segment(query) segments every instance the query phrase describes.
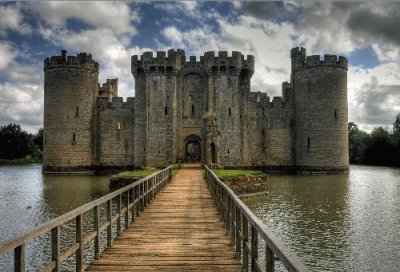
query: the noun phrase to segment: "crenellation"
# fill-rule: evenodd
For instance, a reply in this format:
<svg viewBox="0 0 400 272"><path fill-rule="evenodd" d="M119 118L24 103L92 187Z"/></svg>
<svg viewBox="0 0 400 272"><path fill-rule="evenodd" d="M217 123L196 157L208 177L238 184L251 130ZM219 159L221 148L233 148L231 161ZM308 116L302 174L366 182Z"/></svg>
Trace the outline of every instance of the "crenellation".
<svg viewBox="0 0 400 272"><path fill-rule="evenodd" d="M62 49L61 56L53 56L44 60L44 70L47 70L55 68L81 68L93 70L93 71L98 72L99 68L99 67L98 63L93 60L91 54L84 53L80 53L76 56L67 56L67 51Z"/></svg>

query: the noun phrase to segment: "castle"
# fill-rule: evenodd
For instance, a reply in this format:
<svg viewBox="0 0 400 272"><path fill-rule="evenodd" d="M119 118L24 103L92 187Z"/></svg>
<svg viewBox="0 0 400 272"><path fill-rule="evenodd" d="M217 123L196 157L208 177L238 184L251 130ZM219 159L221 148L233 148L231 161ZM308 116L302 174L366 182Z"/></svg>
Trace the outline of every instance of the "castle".
<svg viewBox="0 0 400 272"><path fill-rule="evenodd" d="M92 59L91 54L81 53L76 56L68 56L64 49L61 55L44 59L44 139L43 172L67 172L154 166L161 167L180 161L197 161L206 164L227 167L248 167L297 172L320 171L345 171L349 167L347 125L348 118L347 99L347 58L324 54L323 60L319 55L307 56L305 48L293 48L290 53L291 59L291 81L282 83L282 97L275 97L271 100L266 93L250 91L250 83L254 68L254 56L245 57L239 52L232 52L230 57L226 51L204 53L199 60L192 56L187 61L184 50L170 50L166 52L146 52L140 58L136 55L131 57L131 71L135 80L136 97L125 100L118 96L118 79L110 79L100 87L98 82L99 64Z"/></svg>

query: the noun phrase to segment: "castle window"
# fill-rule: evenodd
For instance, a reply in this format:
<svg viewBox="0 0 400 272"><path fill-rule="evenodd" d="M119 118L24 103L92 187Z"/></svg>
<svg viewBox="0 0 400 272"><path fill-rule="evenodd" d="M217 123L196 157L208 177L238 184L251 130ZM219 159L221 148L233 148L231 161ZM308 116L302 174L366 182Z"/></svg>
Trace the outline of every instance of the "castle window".
<svg viewBox="0 0 400 272"><path fill-rule="evenodd" d="M265 131L266 130L262 129L262 136L265 137Z"/></svg>
<svg viewBox="0 0 400 272"><path fill-rule="evenodd" d="M337 109L335 109L334 114L334 118L337 119L338 119L338 113Z"/></svg>
<svg viewBox="0 0 400 272"><path fill-rule="evenodd" d="M311 142L310 137L308 137L307 140L307 148L310 148Z"/></svg>
<svg viewBox="0 0 400 272"><path fill-rule="evenodd" d="M75 144L76 142L76 133L73 133L72 138L72 144Z"/></svg>
<svg viewBox="0 0 400 272"><path fill-rule="evenodd" d="M168 115L168 109L167 105L164 109L165 116L166 115Z"/></svg>
<svg viewBox="0 0 400 272"><path fill-rule="evenodd" d="M121 128L120 122L117 122L117 129L120 130Z"/></svg>
<svg viewBox="0 0 400 272"><path fill-rule="evenodd" d="M308 91L311 92L311 84L312 83L308 82Z"/></svg>
<svg viewBox="0 0 400 272"><path fill-rule="evenodd" d="M79 106L76 106L76 110L75 115L77 117L79 117Z"/></svg>
<svg viewBox="0 0 400 272"><path fill-rule="evenodd" d="M191 109L191 113L194 114L195 112L195 106L196 105L192 104Z"/></svg>
<svg viewBox="0 0 400 272"><path fill-rule="evenodd" d="M227 152L228 150L228 154L230 154L230 149L228 148Z"/></svg>
<svg viewBox="0 0 400 272"><path fill-rule="evenodd" d="M229 106L228 113L229 111L229 116L231 116L231 108Z"/></svg>

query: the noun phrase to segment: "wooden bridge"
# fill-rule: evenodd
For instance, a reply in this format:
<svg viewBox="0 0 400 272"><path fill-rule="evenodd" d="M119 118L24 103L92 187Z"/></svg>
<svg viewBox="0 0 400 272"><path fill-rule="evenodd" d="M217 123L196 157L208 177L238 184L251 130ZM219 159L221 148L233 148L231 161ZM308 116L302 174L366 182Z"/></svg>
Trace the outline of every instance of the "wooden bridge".
<svg viewBox="0 0 400 272"><path fill-rule="evenodd" d="M73 256L75 264L73 269L77 271L95 271L268 271L274 271L276 259L290 271L307 271L303 264L270 232L264 224L255 217L233 192L206 167L205 174L207 182L203 179L203 171L197 165L187 165L172 178L172 167L167 168L87 204L0 245L0 255L14 250L14 271L25 271L25 248L27 243L36 237L48 233L51 241L51 261L39 271L61 271L61 264ZM61 243L61 227L73 220L75 227L74 243L66 249ZM89 263L85 245L91 245L94 260ZM91 215L90 226L84 223L83 218Z"/></svg>

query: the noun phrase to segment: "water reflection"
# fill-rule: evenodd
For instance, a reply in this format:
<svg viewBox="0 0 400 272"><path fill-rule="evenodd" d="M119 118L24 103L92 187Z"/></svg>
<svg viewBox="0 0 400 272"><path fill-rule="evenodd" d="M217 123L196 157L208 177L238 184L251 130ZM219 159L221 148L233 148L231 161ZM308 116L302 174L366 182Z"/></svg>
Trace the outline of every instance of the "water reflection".
<svg viewBox="0 0 400 272"><path fill-rule="evenodd" d="M65 213L90 201L108 193L109 178L105 176L103 177L91 176L59 176L47 175L43 176L41 172L41 165L31 165L27 166L14 166L0 167L0 242L4 241L8 239L31 229L40 224ZM28 243L26 255L27 259L27 267L28 271L35 271L41 266L49 261L51 249L47 234ZM12 253L0 256L0 271L10 271L13 269L12 260L13 260ZM69 236L74 233L75 229L73 221L62 234L62 239L69 240ZM85 216L85 224L92 224L92 220L90 216Z"/></svg>
<svg viewBox="0 0 400 272"><path fill-rule="evenodd" d="M264 221L283 241L290 248L295 251L298 255L312 271L400 271L400 235L398 229L400 218L400 170L391 168L356 166L351 166L350 172L346 174L321 176L270 176L270 194L265 197L249 199L245 201L254 213Z"/></svg>

